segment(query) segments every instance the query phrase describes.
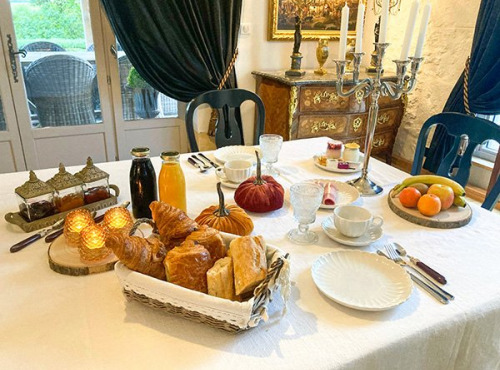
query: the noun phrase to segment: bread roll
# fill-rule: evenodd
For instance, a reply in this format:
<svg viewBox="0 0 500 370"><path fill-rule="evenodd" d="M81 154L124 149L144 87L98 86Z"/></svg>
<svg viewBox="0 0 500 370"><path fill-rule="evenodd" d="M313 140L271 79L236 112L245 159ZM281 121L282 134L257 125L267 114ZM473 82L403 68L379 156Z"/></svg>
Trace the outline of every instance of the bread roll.
<svg viewBox="0 0 500 370"><path fill-rule="evenodd" d="M212 265L210 254L207 249L200 245L196 245L193 241L185 241L179 246L174 248L167 253L164 264L167 280L172 283L190 289L202 292L207 294L207 279L206 274Z"/></svg>
<svg viewBox="0 0 500 370"><path fill-rule="evenodd" d="M232 257L233 263L234 275L235 293L238 295L253 291L254 288L265 279L267 271L266 249L266 245L262 236L253 237L251 236L245 236L233 240L230 244L228 255Z"/></svg>
<svg viewBox="0 0 500 370"><path fill-rule="evenodd" d="M211 269L208 270L207 275L208 290L208 294L214 296L231 300L237 300L235 294L234 281L233 266L231 257L226 257L218 260Z"/></svg>
<svg viewBox="0 0 500 370"><path fill-rule="evenodd" d="M213 263L222 258L226 256L227 252L221 235L219 231L206 225L202 225L199 229L191 233L185 240L192 240L199 244L203 245L210 253L211 258Z"/></svg>

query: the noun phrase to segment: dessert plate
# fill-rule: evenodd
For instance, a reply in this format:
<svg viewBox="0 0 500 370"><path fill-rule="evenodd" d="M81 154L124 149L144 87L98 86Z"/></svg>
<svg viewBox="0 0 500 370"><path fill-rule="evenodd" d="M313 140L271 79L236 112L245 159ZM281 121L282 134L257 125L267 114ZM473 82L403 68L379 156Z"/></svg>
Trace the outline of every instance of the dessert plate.
<svg viewBox="0 0 500 370"><path fill-rule="evenodd" d="M360 195L356 188L346 183L334 180L326 179L315 179L309 181L317 183L319 182L324 183L330 183L336 187L337 191L337 197L335 205L327 205L322 203L319 208L328 209L333 209L337 207L337 206L350 204L358 199Z"/></svg>
<svg viewBox="0 0 500 370"><path fill-rule="evenodd" d="M347 307L367 311L380 311L393 308L405 302L411 294L413 286L409 276L402 267L386 258L368 252L347 250L332 252L319 257L313 264L311 270L313 281L321 292L334 301Z"/></svg>
<svg viewBox="0 0 500 370"><path fill-rule="evenodd" d="M347 246L358 247L366 246L380 239L383 235L383 231L381 227L376 227L370 228L368 232L361 236L356 238L347 237L340 233L335 227L333 218L330 216L325 219L322 223L323 230L328 237L337 242Z"/></svg>
<svg viewBox="0 0 500 370"><path fill-rule="evenodd" d="M255 153L256 149L259 153L259 156L262 157L261 151L258 147L238 145L233 146L228 146L217 149L214 153L214 156L217 161L221 163L224 163L230 160L246 160L251 161L254 165L256 162L256 157Z"/></svg>
<svg viewBox="0 0 500 370"><path fill-rule="evenodd" d="M323 156L324 154L325 153L321 153L316 155L313 157L314 164L318 167L322 169L330 172L343 173L355 173L361 171L363 167L364 155L363 153L360 153L360 161L358 162L348 162L351 168L347 169L340 169L336 167L328 167L323 165L319 163L319 157Z"/></svg>

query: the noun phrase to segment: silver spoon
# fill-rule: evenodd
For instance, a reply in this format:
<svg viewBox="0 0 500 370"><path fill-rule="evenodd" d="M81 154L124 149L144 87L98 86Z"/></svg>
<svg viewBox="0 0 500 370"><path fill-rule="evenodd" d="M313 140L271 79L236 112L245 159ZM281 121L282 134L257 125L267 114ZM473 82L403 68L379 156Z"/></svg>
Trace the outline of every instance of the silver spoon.
<svg viewBox="0 0 500 370"><path fill-rule="evenodd" d="M397 243L393 243L399 255L403 257L408 257L413 264L414 264L434 279L438 282L444 285L447 282L445 277L418 259L412 256L408 255L406 251L401 245Z"/></svg>
<svg viewBox="0 0 500 370"><path fill-rule="evenodd" d="M193 159L192 158L188 158L188 162L199 169L201 173L205 173L206 171L206 169L204 168L197 162Z"/></svg>

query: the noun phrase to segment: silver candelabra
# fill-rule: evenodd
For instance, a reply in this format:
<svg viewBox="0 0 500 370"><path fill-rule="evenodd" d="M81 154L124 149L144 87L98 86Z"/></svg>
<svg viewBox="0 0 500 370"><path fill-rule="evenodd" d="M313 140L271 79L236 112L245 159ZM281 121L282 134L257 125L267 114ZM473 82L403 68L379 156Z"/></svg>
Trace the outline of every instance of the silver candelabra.
<svg viewBox="0 0 500 370"><path fill-rule="evenodd" d="M404 94L410 93L416 87L416 75L424 58L417 58L413 57L406 60L394 60L397 68L397 81L381 81L381 76L383 69L383 59L387 48L390 44L376 42L374 45L377 52L376 69L375 76L363 79L359 82L359 74L361 62L364 53L353 53L353 87L346 91L343 86L346 64L346 60L335 60L337 77L336 90L337 94L342 97L348 97L361 91L364 97L372 96L369 110L367 132L365 142L364 161L361 178L347 182L356 187L360 194L366 196L379 194L383 189L368 178L368 166L372 148L375 129L378 119L378 112L379 108L378 101L380 95L388 96L392 99L398 99ZM407 76L408 66L411 62L410 76Z"/></svg>

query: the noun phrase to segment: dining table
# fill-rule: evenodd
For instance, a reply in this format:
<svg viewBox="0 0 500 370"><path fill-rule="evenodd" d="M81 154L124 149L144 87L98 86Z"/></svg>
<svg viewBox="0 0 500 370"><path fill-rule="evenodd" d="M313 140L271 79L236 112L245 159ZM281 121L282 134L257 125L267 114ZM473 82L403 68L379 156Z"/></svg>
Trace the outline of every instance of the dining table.
<svg viewBox="0 0 500 370"><path fill-rule="evenodd" d="M254 223L253 235L262 235L266 241L289 254L291 289L285 312L283 299L276 293L268 308L268 319L255 327L239 333L230 333L165 312L124 297L120 283L113 270L84 276L63 275L50 269L47 254L49 245L41 240L16 253L9 253L10 246L30 235L2 219L0 226L0 369L350 369L500 369L500 216L471 203L472 217L468 225L451 229L430 228L411 223L392 212L387 201L389 190L409 175L374 158L370 160L369 176L384 188L380 195L358 198L354 203L383 218L382 237L368 246L350 247L335 242L322 231L321 223L333 214L331 209L319 209L311 229L319 235L319 240L311 245L294 245L287 237L287 232L297 226L290 200L290 188L294 183L315 179L345 181L358 177L359 173L342 173L328 172L314 165L313 155L325 151L328 137L283 142L276 167L282 173L275 178L286 190L282 209L263 214L249 213ZM409 299L392 309L372 312L353 309L332 301L317 288L311 274L311 266L321 256L334 252L354 249L371 253L391 242L398 242L412 255L422 260L448 278L444 288L456 297L448 304L442 304L418 286L413 286ZM218 204L217 179L213 168L203 173L187 162L190 153L179 156L186 180L188 217L195 218L208 206ZM18 206L14 190L28 179L27 171L0 175L0 209L3 214L17 210ZM118 202L130 200L129 185L130 160L95 164L110 175L110 181L121 189ZM35 170L39 179L46 180L56 174L56 169ZM233 203L234 189L223 187L226 203ZM157 175L161 168L161 159L155 156L152 160ZM66 168L73 173L82 169L83 165ZM214 153L208 150L205 155L214 160ZM349 288L350 281L346 279L340 282Z"/></svg>

